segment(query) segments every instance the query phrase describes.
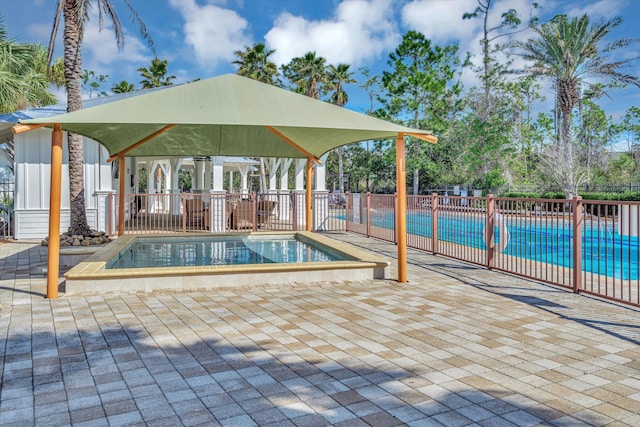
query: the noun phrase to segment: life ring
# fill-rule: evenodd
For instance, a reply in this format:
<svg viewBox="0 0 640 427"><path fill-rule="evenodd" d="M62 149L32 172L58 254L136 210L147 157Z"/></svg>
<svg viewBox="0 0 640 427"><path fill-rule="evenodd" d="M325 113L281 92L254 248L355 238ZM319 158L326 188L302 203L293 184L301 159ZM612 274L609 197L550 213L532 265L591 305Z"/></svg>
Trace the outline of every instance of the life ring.
<svg viewBox="0 0 640 427"><path fill-rule="evenodd" d="M504 251L508 245L510 239L510 235L507 228L506 222L502 216L496 212L494 226L498 228L498 242L494 244L494 252L500 253ZM488 249L490 243L488 239L486 225L485 225L483 229L483 235L486 246Z"/></svg>

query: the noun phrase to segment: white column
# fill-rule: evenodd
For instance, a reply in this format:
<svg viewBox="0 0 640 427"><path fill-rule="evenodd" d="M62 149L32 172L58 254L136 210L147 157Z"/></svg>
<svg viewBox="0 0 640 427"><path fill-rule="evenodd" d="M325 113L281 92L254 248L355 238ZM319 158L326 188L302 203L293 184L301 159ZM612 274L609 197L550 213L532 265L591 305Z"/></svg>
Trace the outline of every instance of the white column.
<svg viewBox="0 0 640 427"><path fill-rule="evenodd" d="M154 207L155 200L156 198L154 194L155 192L155 171L158 165L158 161L149 161L148 165L147 176L147 191L149 195L146 199L146 209L149 213L153 211Z"/></svg>
<svg viewBox="0 0 640 427"><path fill-rule="evenodd" d="M238 169L241 175L241 194L248 194L248 174L249 174L251 170L251 166L238 166Z"/></svg>
<svg viewBox="0 0 640 427"><path fill-rule="evenodd" d="M305 180L304 177L304 172L306 163L306 159L295 159L295 190L297 191L299 190L304 191Z"/></svg>
<svg viewBox="0 0 640 427"><path fill-rule="evenodd" d="M224 157L220 156L215 156L212 158L213 172L213 190L217 192L224 192L223 179L223 173Z"/></svg>
<svg viewBox="0 0 640 427"><path fill-rule="evenodd" d="M268 192L276 192L277 190L276 186L277 178L277 171L280 165L280 159L274 158L265 158L265 166L267 170L268 176Z"/></svg>
<svg viewBox="0 0 640 427"><path fill-rule="evenodd" d="M329 213L328 206L328 192L326 189L326 183L325 179L326 171L326 167L325 167L328 154L326 154L320 158L322 164L315 164L315 189L313 193L314 230L319 231L324 231L327 229L328 213Z"/></svg>
<svg viewBox="0 0 640 427"><path fill-rule="evenodd" d="M110 157L108 151L101 144L99 147L99 153L100 161L98 177L99 181L99 190L109 191L113 189L112 174L112 164L105 161Z"/></svg>
<svg viewBox="0 0 640 427"><path fill-rule="evenodd" d="M229 176L229 182L228 191L231 195L234 191L233 182L234 176L233 172L231 169L229 172L228 178Z"/></svg>
<svg viewBox="0 0 640 427"><path fill-rule="evenodd" d="M222 232L226 231L226 192L224 191L209 190L209 208L207 212L209 216L210 232Z"/></svg>
<svg viewBox="0 0 640 427"><path fill-rule="evenodd" d="M139 169L139 163L137 157L133 157L135 158L132 158L132 172L134 176L133 182L134 190L135 193L140 193L139 186L140 180L140 176L138 171Z"/></svg>
<svg viewBox="0 0 640 427"><path fill-rule="evenodd" d="M159 162L159 166L160 174L156 173L156 184L157 188L156 192L158 193L156 211L164 213L169 211L169 204L166 196L165 195L167 191L169 180L169 174L167 169L168 165L163 161ZM164 190L163 192L162 184L163 176L164 178Z"/></svg>
<svg viewBox="0 0 640 427"><path fill-rule="evenodd" d="M306 159L295 159L295 189L296 217L297 215L296 221L299 229L304 230L306 225L306 219L305 186L304 170L305 172Z"/></svg>
<svg viewBox="0 0 640 427"><path fill-rule="evenodd" d="M290 215L291 205L290 192L288 188L288 172L289 168L294 159L286 158L281 160L280 175L280 188L278 200L278 214L279 219L284 220L290 220Z"/></svg>
<svg viewBox="0 0 640 427"><path fill-rule="evenodd" d="M175 215L179 215L181 213L180 210L181 203L179 183L179 171L184 159L180 158L171 158L170 161L170 175L171 189L170 194L172 194L171 199L171 214Z"/></svg>
<svg viewBox="0 0 640 427"><path fill-rule="evenodd" d="M204 174L205 164L204 166L205 160L202 158L194 158L194 167L193 182L192 189L194 193L202 191L204 187Z"/></svg>
<svg viewBox="0 0 640 427"><path fill-rule="evenodd" d="M115 204L110 208L108 202L109 196L112 194L116 194L116 190L97 190L95 193L97 197L97 207L96 230L108 232L114 230L107 230L108 219L111 214L111 225L115 230L115 223L116 213ZM114 203L116 199L114 196Z"/></svg>
<svg viewBox="0 0 640 427"><path fill-rule="evenodd" d="M315 191L326 191L326 161L328 157L328 153L321 157L321 164L315 164Z"/></svg>
<svg viewBox="0 0 640 427"><path fill-rule="evenodd" d="M203 189L203 193L213 188L212 181L212 166L213 168L212 160L207 159L205 162L204 173Z"/></svg>
<svg viewBox="0 0 640 427"><path fill-rule="evenodd" d="M164 172L164 168L162 164L159 164L155 171L154 177L155 185L155 192L159 194L162 193L162 179Z"/></svg>

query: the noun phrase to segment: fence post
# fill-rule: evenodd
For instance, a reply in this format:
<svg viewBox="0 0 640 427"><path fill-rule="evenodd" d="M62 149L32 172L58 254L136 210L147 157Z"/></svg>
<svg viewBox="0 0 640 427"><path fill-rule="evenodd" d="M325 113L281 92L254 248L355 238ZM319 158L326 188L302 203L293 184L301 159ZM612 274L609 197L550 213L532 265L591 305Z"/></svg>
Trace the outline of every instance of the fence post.
<svg viewBox="0 0 640 427"><path fill-rule="evenodd" d="M370 199L371 193L367 191L366 196L366 219L367 223L366 230L366 236L370 238L370 228L371 230L370 223L370 210L371 206L370 203Z"/></svg>
<svg viewBox="0 0 640 427"><path fill-rule="evenodd" d="M114 209L114 193L109 193L108 197L107 218L107 231L109 236L113 236L113 231Z"/></svg>
<svg viewBox="0 0 640 427"><path fill-rule="evenodd" d="M439 213L438 204L438 194L433 192L431 196L432 224L431 228L432 238L432 252L434 255L438 254L439 247L438 228L438 217Z"/></svg>
<svg viewBox="0 0 640 427"><path fill-rule="evenodd" d="M252 213L253 232L257 231L257 194L255 191L253 194Z"/></svg>
<svg viewBox="0 0 640 427"><path fill-rule="evenodd" d="M485 235L485 242L487 249L486 267L491 270L494 265L495 247L495 240L494 236L495 228L495 198L493 194L489 194L486 201L486 212Z"/></svg>
<svg viewBox="0 0 640 427"><path fill-rule="evenodd" d="M582 236L583 214L583 204L581 196L577 196L572 200L573 222L573 273L572 277L573 281L573 293L579 293L582 288Z"/></svg>
<svg viewBox="0 0 640 427"><path fill-rule="evenodd" d="M394 192L394 234L393 232L394 238L394 242L392 243L397 244L398 242L398 218L399 220L398 213L399 208L398 205L398 194Z"/></svg>
<svg viewBox="0 0 640 427"><path fill-rule="evenodd" d="M183 217L182 226L182 232L186 232L187 215L186 202L186 193L182 192L181 195L183 211L182 219Z"/></svg>
<svg viewBox="0 0 640 427"><path fill-rule="evenodd" d="M293 231L298 231L298 198L299 194L295 191L291 192L293 202L292 205L292 217L293 215L292 223Z"/></svg>
<svg viewBox="0 0 640 427"><path fill-rule="evenodd" d="M349 231L349 192L345 192L344 194L345 200L345 230L348 231Z"/></svg>

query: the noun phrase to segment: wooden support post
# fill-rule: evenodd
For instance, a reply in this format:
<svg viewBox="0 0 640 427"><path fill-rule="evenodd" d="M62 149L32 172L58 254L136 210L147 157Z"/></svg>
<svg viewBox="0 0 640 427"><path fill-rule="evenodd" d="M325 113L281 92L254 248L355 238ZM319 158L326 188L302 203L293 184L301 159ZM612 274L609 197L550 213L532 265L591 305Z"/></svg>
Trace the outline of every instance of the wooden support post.
<svg viewBox="0 0 640 427"><path fill-rule="evenodd" d="M397 201L397 225L398 267L398 282L403 283L407 282L407 262L406 239L406 181L405 158L405 142L403 133L399 133L396 142L396 151Z"/></svg>
<svg viewBox="0 0 640 427"><path fill-rule="evenodd" d="M51 156L50 187L49 235L48 244L47 290L46 295L47 298L58 298L58 287L60 244L60 218L61 202L62 168L62 132L60 124L54 124L52 135Z"/></svg>
<svg viewBox="0 0 640 427"><path fill-rule="evenodd" d="M312 157L308 157L306 164L306 227L306 231L311 231L312 227L312 189L313 161Z"/></svg>
<svg viewBox="0 0 640 427"><path fill-rule="evenodd" d="M123 156L119 158L119 199L118 222L118 236L124 236L125 211L125 181L127 181L125 178L125 170L126 172L125 163L125 159Z"/></svg>

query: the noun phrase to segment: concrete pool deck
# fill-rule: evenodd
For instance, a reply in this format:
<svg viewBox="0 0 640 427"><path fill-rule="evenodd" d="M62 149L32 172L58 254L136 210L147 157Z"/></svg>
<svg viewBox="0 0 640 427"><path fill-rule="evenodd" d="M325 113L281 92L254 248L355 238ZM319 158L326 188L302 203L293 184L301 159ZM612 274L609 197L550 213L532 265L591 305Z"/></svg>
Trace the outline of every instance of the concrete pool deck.
<svg viewBox="0 0 640 427"><path fill-rule="evenodd" d="M101 293L80 296L62 295L56 300L44 300L46 249L28 242L0 242L0 358L3 373L0 388L0 425L152 425L299 426L332 425L346 426L445 425L527 426L532 425L640 425L640 310L570 293L560 289L421 252L408 250L408 284L387 280L251 286L216 291ZM347 233L330 236L393 259L397 248L391 244ZM396 274L394 260L390 277Z"/></svg>

